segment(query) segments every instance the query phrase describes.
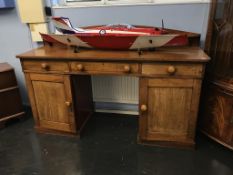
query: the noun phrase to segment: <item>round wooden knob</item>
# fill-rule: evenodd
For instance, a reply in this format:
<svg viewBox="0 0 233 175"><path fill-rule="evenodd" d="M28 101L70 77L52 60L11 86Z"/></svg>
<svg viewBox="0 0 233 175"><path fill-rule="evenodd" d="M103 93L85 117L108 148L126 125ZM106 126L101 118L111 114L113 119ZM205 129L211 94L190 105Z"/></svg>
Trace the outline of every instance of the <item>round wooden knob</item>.
<svg viewBox="0 0 233 175"><path fill-rule="evenodd" d="M46 63L42 63L41 66L42 69L47 70L49 69L49 65Z"/></svg>
<svg viewBox="0 0 233 175"><path fill-rule="evenodd" d="M83 71L84 70L84 66L82 64L78 64L77 67L78 72L79 71Z"/></svg>
<svg viewBox="0 0 233 175"><path fill-rule="evenodd" d="M71 105L71 102L67 101L66 103L65 101L65 105L68 107L72 106Z"/></svg>
<svg viewBox="0 0 233 175"><path fill-rule="evenodd" d="M147 111L147 106L143 104L142 106L141 104L141 111L143 112Z"/></svg>
<svg viewBox="0 0 233 175"><path fill-rule="evenodd" d="M131 69L129 65L125 65L124 67L124 71L125 73L129 73Z"/></svg>
<svg viewBox="0 0 233 175"><path fill-rule="evenodd" d="M176 68L173 66L169 66L167 70L167 72L171 75L172 75L176 72Z"/></svg>

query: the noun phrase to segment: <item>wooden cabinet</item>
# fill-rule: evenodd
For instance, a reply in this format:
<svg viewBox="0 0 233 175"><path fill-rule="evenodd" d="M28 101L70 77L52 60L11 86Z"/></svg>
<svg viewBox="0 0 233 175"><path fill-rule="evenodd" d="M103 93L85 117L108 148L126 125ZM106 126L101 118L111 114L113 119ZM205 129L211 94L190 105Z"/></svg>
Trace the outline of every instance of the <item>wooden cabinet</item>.
<svg viewBox="0 0 233 175"><path fill-rule="evenodd" d="M162 48L155 51L144 51L140 54L135 51L112 51L90 50L82 50L78 53L74 53L70 48L50 47L45 46L18 56L21 60L22 67L25 74L32 108L37 130L47 132L53 132L79 134L93 110L91 79L91 75L105 74L106 75L135 76L139 77L140 85L139 106L140 110L139 129L139 142L164 146L174 146L193 147L195 143L195 132L199 100L202 79L204 74L205 64L209 59L202 50L196 47L168 48Z"/></svg>
<svg viewBox="0 0 233 175"><path fill-rule="evenodd" d="M26 75L28 85L30 93L31 104L34 106L33 111L35 116L36 122L36 126L41 129L51 129L68 132L76 133L76 128L73 109L73 102L71 93L70 80L70 76L60 75L55 75L33 74L34 73Z"/></svg>
<svg viewBox="0 0 233 175"><path fill-rule="evenodd" d="M16 79L15 73L13 67L12 67L7 63L0 63L0 125L4 125L5 122L10 119L18 117L22 117L24 114L23 107L19 90Z"/></svg>
<svg viewBox="0 0 233 175"><path fill-rule="evenodd" d="M221 81L217 82L215 80L215 83L209 82L208 87L208 91L206 90L205 96L205 100L203 104L202 111L203 112L201 117L200 124L203 133L204 133L211 138L229 148L232 149L233 145L233 86L229 88L228 84L223 84Z"/></svg>
<svg viewBox="0 0 233 175"><path fill-rule="evenodd" d="M141 115L139 121L139 140L145 142L152 143L156 141L158 145L159 144L168 142L179 145L190 146L194 146L194 140L198 108L198 104L200 93L201 81L194 79L181 79L169 78L165 79L153 78L141 78L140 81L140 107Z"/></svg>
<svg viewBox="0 0 233 175"><path fill-rule="evenodd" d="M207 40L205 50L211 56L211 60L207 67L207 76L204 83L203 96L202 95L201 116L199 122L199 127L203 133L212 139L232 150L233 150L233 49L232 45L233 41L233 0L213 0L211 4L212 5L209 22L209 28L207 36Z"/></svg>
<svg viewBox="0 0 233 175"><path fill-rule="evenodd" d="M81 78L77 76L72 78L70 75L56 74L29 73L28 73L25 73L26 81L28 89L31 104L35 121L36 126L35 127L38 131L52 133L56 132L62 134L72 134L79 135L83 127L90 116L93 110L92 101L92 95L91 90L90 77L86 76ZM76 93L71 90L76 89L83 92Z"/></svg>

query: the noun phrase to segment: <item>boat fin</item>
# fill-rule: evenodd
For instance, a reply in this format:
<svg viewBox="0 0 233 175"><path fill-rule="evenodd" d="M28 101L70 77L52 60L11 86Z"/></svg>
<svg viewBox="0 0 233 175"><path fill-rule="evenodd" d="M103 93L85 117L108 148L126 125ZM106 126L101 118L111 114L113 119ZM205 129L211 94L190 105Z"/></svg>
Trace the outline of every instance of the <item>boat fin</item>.
<svg viewBox="0 0 233 175"><path fill-rule="evenodd" d="M63 34L74 34L76 33L83 32L82 29L79 30L73 27L69 19L70 18L62 17L53 17L52 20L54 25L57 30Z"/></svg>

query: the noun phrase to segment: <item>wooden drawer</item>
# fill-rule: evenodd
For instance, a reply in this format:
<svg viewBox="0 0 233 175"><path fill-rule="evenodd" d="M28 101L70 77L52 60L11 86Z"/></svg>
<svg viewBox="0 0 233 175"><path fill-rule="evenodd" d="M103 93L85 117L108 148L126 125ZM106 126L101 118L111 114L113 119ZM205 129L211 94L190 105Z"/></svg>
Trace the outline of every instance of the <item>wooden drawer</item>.
<svg viewBox="0 0 233 175"><path fill-rule="evenodd" d="M0 90L15 86L17 86L17 83L15 75L14 70L10 70L12 71L0 72Z"/></svg>
<svg viewBox="0 0 233 175"><path fill-rule="evenodd" d="M0 121L5 119L3 119L3 118L15 115L23 112L23 108L19 91L20 90L16 87L8 90L0 90Z"/></svg>
<svg viewBox="0 0 233 175"><path fill-rule="evenodd" d="M96 62L72 62L71 65L71 70L77 72L83 72L100 74L103 73L123 74L132 74L139 73L139 66L138 64L128 63L118 63L100 62L102 63Z"/></svg>
<svg viewBox="0 0 233 175"><path fill-rule="evenodd" d="M199 64L179 64L173 63L175 64L164 63L161 63L157 64L142 64L142 74L145 75L164 76L177 76L198 77L202 77L204 72L204 68L203 65Z"/></svg>
<svg viewBox="0 0 233 175"><path fill-rule="evenodd" d="M64 62L60 62L46 61L23 61L22 64L24 71L32 71L51 72L49 71L54 72L52 71L56 72L69 72L69 68L68 63Z"/></svg>

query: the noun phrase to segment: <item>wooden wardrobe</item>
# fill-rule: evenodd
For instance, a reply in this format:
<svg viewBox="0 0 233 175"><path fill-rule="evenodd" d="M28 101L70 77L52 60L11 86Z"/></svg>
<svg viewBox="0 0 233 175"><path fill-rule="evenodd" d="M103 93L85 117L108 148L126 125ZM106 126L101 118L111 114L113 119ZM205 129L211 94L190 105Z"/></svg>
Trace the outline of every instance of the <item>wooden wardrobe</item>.
<svg viewBox="0 0 233 175"><path fill-rule="evenodd" d="M204 89L202 99L200 121L200 127L203 133L223 145L233 150L233 0L213 0L210 13L209 25L205 49L211 58L211 60L207 67L207 74L206 79L204 85Z"/></svg>

